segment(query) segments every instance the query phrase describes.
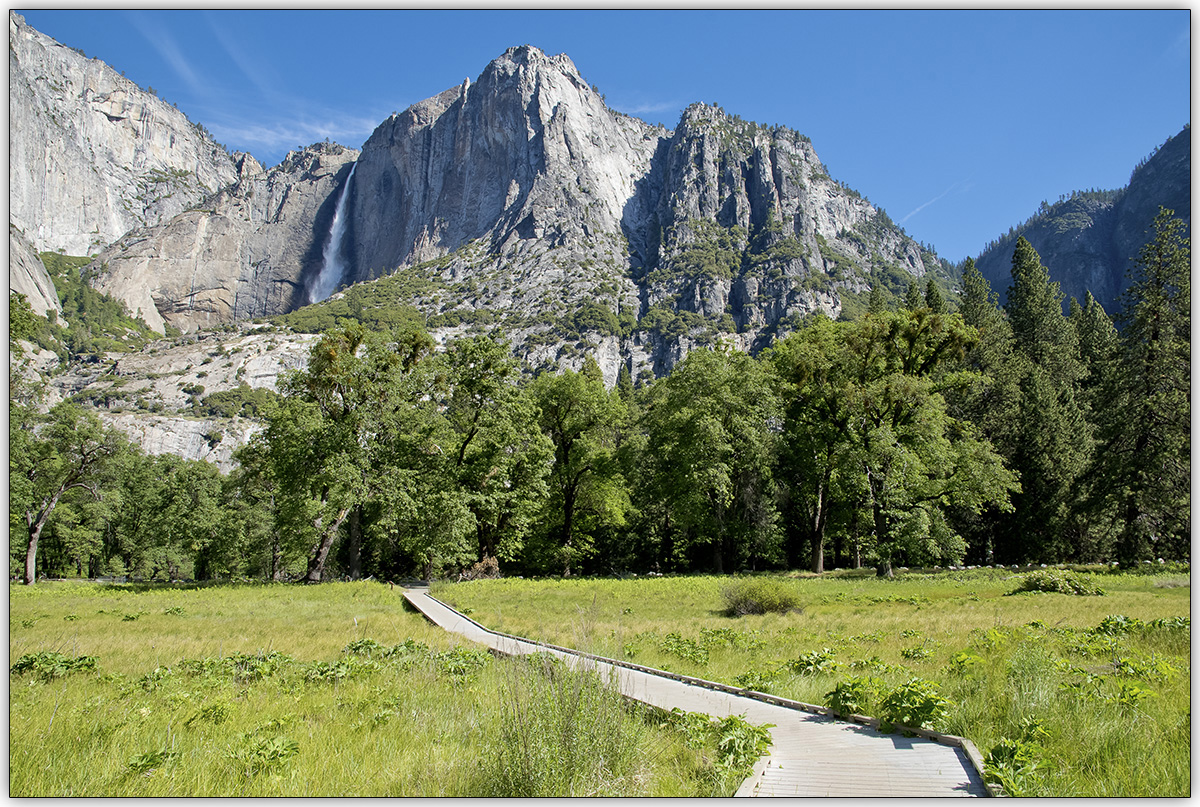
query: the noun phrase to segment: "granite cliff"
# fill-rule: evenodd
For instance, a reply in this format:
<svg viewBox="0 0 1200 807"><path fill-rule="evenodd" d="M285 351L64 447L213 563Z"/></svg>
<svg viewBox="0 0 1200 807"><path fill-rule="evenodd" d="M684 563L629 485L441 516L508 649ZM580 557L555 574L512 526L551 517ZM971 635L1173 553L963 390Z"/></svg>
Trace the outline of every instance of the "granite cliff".
<svg viewBox="0 0 1200 807"><path fill-rule="evenodd" d="M358 152L335 144L318 144L289 154L279 165L265 171L250 155L238 155L236 181L206 199L203 205L182 213L161 224L132 231L103 250L85 271L96 288L126 302L129 308L160 333L168 324L186 333L231 322L284 313L308 302L305 285L320 271L322 249L329 230L337 188L344 183Z"/></svg>
<svg viewBox="0 0 1200 807"><path fill-rule="evenodd" d="M20 15L10 12L9 100L10 130L10 224L19 228L38 251L59 251L72 255L90 255L132 229L170 219L236 179L237 173L229 153L175 107L135 84L104 63L57 42L28 26Z"/></svg>

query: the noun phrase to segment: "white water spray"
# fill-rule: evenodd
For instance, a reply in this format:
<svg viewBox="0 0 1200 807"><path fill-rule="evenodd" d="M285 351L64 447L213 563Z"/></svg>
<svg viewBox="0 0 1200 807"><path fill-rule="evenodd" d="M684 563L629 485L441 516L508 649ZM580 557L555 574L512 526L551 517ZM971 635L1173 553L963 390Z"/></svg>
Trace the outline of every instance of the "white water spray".
<svg viewBox="0 0 1200 807"><path fill-rule="evenodd" d="M342 244L345 232L347 218L345 208L351 183L358 163L354 163L336 205L329 238L323 250L323 265L309 293L309 303L315 303L327 299L341 283L345 273L345 264L342 258Z"/></svg>

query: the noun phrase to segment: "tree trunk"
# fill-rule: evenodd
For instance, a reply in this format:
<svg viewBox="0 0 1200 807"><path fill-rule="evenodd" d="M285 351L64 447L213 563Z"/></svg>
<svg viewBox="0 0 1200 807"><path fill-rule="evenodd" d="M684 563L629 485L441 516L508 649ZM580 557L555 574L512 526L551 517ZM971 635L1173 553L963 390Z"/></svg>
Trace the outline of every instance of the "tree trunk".
<svg viewBox="0 0 1200 807"><path fill-rule="evenodd" d="M570 488L564 490L564 519L563 534L564 556L564 576L571 576L571 553L573 538L573 518L575 506L575 491Z"/></svg>
<svg viewBox="0 0 1200 807"><path fill-rule="evenodd" d="M852 568L857 569L861 568L861 546L859 528L859 511L857 502L851 518L851 535L853 559L852 560Z"/></svg>
<svg viewBox="0 0 1200 807"><path fill-rule="evenodd" d="M824 558L823 549L829 506L828 488L831 480L832 470L832 456L827 456L824 474L816 489L816 499L810 540L811 544L812 571L816 573L824 573Z"/></svg>
<svg viewBox="0 0 1200 807"><path fill-rule="evenodd" d="M306 584L321 582L327 557L341 525L349 513L350 508L344 508L339 512L337 517L323 534L320 543L314 548L314 552L309 560L308 569L305 579ZM315 525L320 530L320 518Z"/></svg>
<svg viewBox="0 0 1200 807"><path fill-rule="evenodd" d="M271 533L271 579L277 582L282 580L284 575L282 564L282 548L278 528L274 528ZM270 512L274 513L276 509L274 494L270 496Z"/></svg>
<svg viewBox="0 0 1200 807"><path fill-rule="evenodd" d="M37 547L42 531L62 493L61 487L48 502L44 502L41 510L35 514L27 511L26 516L26 521L28 528L28 539L23 582L27 585L36 584L36 561Z"/></svg>
<svg viewBox="0 0 1200 807"><path fill-rule="evenodd" d="M276 530L272 532L271 547L271 579L277 582L283 580L282 555L282 551L278 531Z"/></svg>
<svg viewBox="0 0 1200 807"><path fill-rule="evenodd" d="M871 486L872 509L876 546L876 550L880 555L882 559L877 568L877 576L890 578L893 576L890 553L889 549L886 544L886 538L888 533L887 518L881 503L879 492L875 490L874 480L868 479Z"/></svg>
<svg viewBox="0 0 1200 807"><path fill-rule="evenodd" d="M353 580L361 579L362 524L362 506L355 506L350 513L348 528L349 536L349 577Z"/></svg>

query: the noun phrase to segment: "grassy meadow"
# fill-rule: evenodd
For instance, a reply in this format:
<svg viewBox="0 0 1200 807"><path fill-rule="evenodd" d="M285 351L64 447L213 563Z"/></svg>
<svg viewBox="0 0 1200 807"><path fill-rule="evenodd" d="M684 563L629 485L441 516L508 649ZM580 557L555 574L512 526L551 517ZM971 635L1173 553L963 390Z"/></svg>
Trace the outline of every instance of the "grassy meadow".
<svg viewBox="0 0 1200 807"><path fill-rule="evenodd" d="M797 607L785 613L729 616L723 592L735 581L729 577L545 580L498 579L435 586L433 593L493 629L822 705L840 704L854 712L883 717L886 695L912 679L928 682L939 707L929 709L929 727L970 738L989 759L990 776L1014 796L1186 796L1190 794L1190 584L1187 568L1138 574L1082 573L1076 578L1103 589L1103 596L1040 592L1012 593L1024 576L1011 570L989 569L902 575L891 581L856 573L767 578L793 596Z"/></svg>
<svg viewBox="0 0 1200 807"><path fill-rule="evenodd" d="M156 586L50 583L10 588L10 796L63 796L454 796L559 795L674 796L729 795L742 779L705 743L674 728L669 717L628 706L593 675L567 673L545 662L498 659L445 633L403 607L399 589L368 581L315 586L275 585Z"/></svg>

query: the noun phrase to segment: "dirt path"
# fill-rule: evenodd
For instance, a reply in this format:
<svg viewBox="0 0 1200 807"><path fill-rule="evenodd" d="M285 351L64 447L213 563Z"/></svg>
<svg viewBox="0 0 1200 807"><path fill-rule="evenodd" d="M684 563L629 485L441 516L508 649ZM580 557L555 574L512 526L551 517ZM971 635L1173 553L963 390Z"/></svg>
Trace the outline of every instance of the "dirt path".
<svg viewBox="0 0 1200 807"><path fill-rule="evenodd" d="M542 651L552 653L573 666L586 664L611 673L623 695L667 710L674 708L722 717L738 713L754 724L773 723L771 754L762 758L737 792L738 796L922 797L933 796L988 796L989 792L980 775L978 753L971 744L952 737L939 742L931 739L880 733L873 727L846 722L799 708L800 704L769 696L747 694L735 688L601 658L491 631L432 597L422 588L405 589L405 599L438 626L509 656Z"/></svg>

